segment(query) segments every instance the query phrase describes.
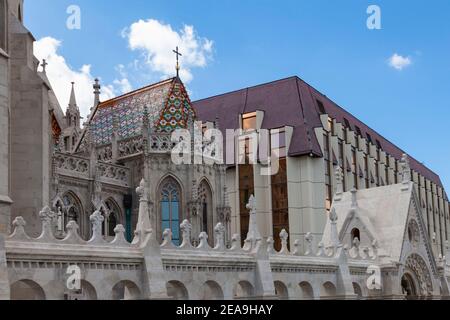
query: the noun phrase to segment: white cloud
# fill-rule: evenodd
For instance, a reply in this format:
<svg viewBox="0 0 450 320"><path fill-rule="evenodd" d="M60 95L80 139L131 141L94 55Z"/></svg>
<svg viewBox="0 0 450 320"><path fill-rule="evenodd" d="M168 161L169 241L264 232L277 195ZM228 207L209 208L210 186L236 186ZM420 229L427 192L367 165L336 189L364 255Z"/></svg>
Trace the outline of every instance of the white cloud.
<svg viewBox="0 0 450 320"><path fill-rule="evenodd" d="M399 70L400 71L409 66L412 64L412 61L410 57L404 57L396 53L394 53L389 59L389 65L397 70Z"/></svg>
<svg viewBox="0 0 450 320"><path fill-rule="evenodd" d="M46 68L46 72L51 84L60 104L64 112L68 104L70 96L71 82L75 82L75 91L78 105L82 116L86 120L92 106L94 98L92 86L95 78L91 73L91 65L87 64L82 66L79 70L72 68L58 51L62 42L51 37L45 37L35 42L34 47L34 54L39 60L46 59L48 64ZM122 93L131 90L131 86L128 80L124 77L120 80L115 80L113 84L102 84L101 100L106 100L116 96L118 92Z"/></svg>
<svg viewBox="0 0 450 320"><path fill-rule="evenodd" d="M121 80L114 80L114 85L118 87L122 95L123 94L127 93L131 91L132 91L133 88L132 88L131 84L128 79L124 78Z"/></svg>
<svg viewBox="0 0 450 320"><path fill-rule="evenodd" d="M210 59L212 59L213 45L213 41L198 36L193 26L186 25L178 32L172 29L171 25L162 23L152 18L147 20L140 20L134 23L122 32L122 36L128 40L129 47L134 51L141 51L145 59L145 63L149 66L151 70L160 74L164 78L173 76L175 73L175 55L172 51L178 46L180 51L183 55L180 59L181 66L180 75L184 82L188 82L193 79L192 68L205 67Z"/></svg>

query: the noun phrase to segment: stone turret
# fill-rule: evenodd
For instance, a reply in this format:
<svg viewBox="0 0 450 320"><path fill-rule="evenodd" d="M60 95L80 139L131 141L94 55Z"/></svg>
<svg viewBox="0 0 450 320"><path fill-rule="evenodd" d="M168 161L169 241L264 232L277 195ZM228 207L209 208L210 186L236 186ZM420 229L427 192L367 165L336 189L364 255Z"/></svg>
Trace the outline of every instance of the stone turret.
<svg viewBox="0 0 450 320"><path fill-rule="evenodd" d="M75 92L75 84L76 83L72 82L71 92L68 106L65 114L66 126L62 134L64 141L65 150L60 150L63 151L71 152L76 145L77 142L80 135L81 129L80 125L81 121L81 117L79 108L77 104Z"/></svg>

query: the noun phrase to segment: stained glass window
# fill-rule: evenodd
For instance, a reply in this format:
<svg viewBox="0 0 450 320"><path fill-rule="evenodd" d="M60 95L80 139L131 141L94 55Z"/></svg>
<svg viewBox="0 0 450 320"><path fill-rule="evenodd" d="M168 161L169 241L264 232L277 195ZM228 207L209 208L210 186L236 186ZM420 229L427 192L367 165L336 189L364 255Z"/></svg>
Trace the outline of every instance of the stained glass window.
<svg viewBox="0 0 450 320"><path fill-rule="evenodd" d="M180 189L177 183L173 178L168 178L163 184L161 188L160 200L161 220L162 226L162 230L169 229L172 231L172 240L175 245L180 245Z"/></svg>

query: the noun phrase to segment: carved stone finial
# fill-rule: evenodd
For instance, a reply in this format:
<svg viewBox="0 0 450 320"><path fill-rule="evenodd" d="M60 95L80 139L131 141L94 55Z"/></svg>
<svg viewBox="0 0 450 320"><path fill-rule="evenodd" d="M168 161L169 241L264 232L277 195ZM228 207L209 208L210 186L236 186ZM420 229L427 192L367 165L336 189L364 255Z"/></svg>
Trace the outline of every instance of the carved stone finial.
<svg viewBox="0 0 450 320"><path fill-rule="evenodd" d="M281 245L282 245L281 249L279 253L282 254L289 254L288 245L287 243L289 235L287 231L284 229L280 232L279 236L281 240Z"/></svg>
<svg viewBox="0 0 450 320"><path fill-rule="evenodd" d="M49 207L47 206L40 211L39 216L41 220L42 226L42 231L40 237L37 239L42 240L51 240L55 239L52 229L52 222L54 221L55 217L55 213L51 211Z"/></svg>
<svg viewBox="0 0 450 320"><path fill-rule="evenodd" d="M330 232L331 246L335 252L337 248L340 244L339 237L338 239L337 223L338 217L335 208L332 208L332 209L329 214L330 224Z"/></svg>
<svg viewBox="0 0 450 320"><path fill-rule="evenodd" d="M305 256L309 256L313 255L313 250L312 243L314 239L314 237L311 232L308 232L305 236L306 246Z"/></svg>
<svg viewBox="0 0 450 320"><path fill-rule="evenodd" d="M214 229L215 241L215 250L224 250L225 248L225 228L222 223L219 222Z"/></svg>
<svg viewBox="0 0 450 320"><path fill-rule="evenodd" d="M233 234L232 238L231 239L231 246L230 251L238 251L242 249L241 246L241 242L240 235L238 234Z"/></svg>
<svg viewBox="0 0 450 320"><path fill-rule="evenodd" d="M249 211L250 216L249 219L249 228L245 242L244 250L251 250L255 248L256 247L256 243L262 239L260 233L258 229L256 217L256 200L255 198L252 194L249 199L249 201L246 207Z"/></svg>
<svg viewBox="0 0 450 320"><path fill-rule="evenodd" d="M100 102L100 100L101 86L98 78L97 78L94 80L95 82L93 86L94 92L94 104L93 108L95 108Z"/></svg>
<svg viewBox="0 0 450 320"><path fill-rule="evenodd" d="M94 238L98 237L98 238L102 237L102 224L104 220L104 217L99 210L96 210L90 217L90 221L92 225L92 237Z"/></svg>
<svg viewBox="0 0 450 320"><path fill-rule="evenodd" d="M43 59L41 64L42 68L42 72L45 73L46 73L46 68L48 64L46 60L47 59Z"/></svg>
<svg viewBox="0 0 450 320"><path fill-rule="evenodd" d="M318 257L322 257L326 255L325 254L324 246L323 242L320 242L318 245L318 250L317 255Z"/></svg>
<svg viewBox="0 0 450 320"><path fill-rule="evenodd" d="M136 236L132 243L140 243L140 246L145 246L150 240L152 245L156 245L156 240L154 236L152 238L152 228L150 218L150 214L147 183L146 183L145 179L142 179L139 185L136 189L136 192L139 198L139 204L138 221L136 227L136 231L138 231L138 236Z"/></svg>
<svg viewBox="0 0 450 320"><path fill-rule="evenodd" d="M115 237L111 244L115 246L129 246L130 244L126 241L125 236L125 229L123 225L119 224L114 228Z"/></svg>
<svg viewBox="0 0 450 320"><path fill-rule="evenodd" d="M188 220L184 220L180 225L180 227L182 234L182 243L180 247L183 248L190 248L192 247L191 240L191 234L192 226Z"/></svg>
<svg viewBox="0 0 450 320"><path fill-rule="evenodd" d="M172 240L173 240L173 234L171 229L165 229L163 233L163 242L161 245L162 248L169 248L174 247Z"/></svg>
<svg viewBox="0 0 450 320"><path fill-rule="evenodd" d="M79 236L79 231L78 233L79 227L75 220L70 220L72 221L69 221L66 227L67 233L66 237L62 241L66 243L77 244L81 244L86 242Z"/></svg>
<svg viewBox="0 0 450 320"><path fill-rule="evenodd" d="M125 229L123 225L119 224L113 229L115 230L113 230L115 234L125 233Z"/></svg>
<svg viewBox="0 0 450 320"><path fill-rule="evenodd" d="M30 239L26 233L24 227L26 226L26 222L23 217L19 216L14 219L13 224L14 230L9 239L18 240L30 240Z"/></svg>
<svg viewBox="0 0 450 320"><path fill-rule="evenodd" d="M198 249L204 250L208 250L209 248L208 240L208 236L206 232L201 232L199 235L199 244L197 248Z"/></svg>

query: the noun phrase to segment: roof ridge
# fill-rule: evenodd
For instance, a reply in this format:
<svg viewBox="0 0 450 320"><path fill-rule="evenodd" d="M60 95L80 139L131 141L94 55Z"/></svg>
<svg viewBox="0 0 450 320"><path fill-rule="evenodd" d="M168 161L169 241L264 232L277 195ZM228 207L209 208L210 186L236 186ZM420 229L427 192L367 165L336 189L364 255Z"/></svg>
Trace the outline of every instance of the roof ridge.
<svg viewBox="0 0 450 320"><path fill-rule="evenodd" d="M167 79L139 88L115 97L102 102L97 106L102 107L112 102L117 102L115 101L121 100L127 97L152 88L162 85L166 83L173 82L176 78L177 77L174 77Z"/></svg>
<svg viewBox="0 0 450 320"><path fill-rule="evenodd" d="M298 76L294 75L295 76L291 76L272 81L266 82L261 84L250 86L245 87L240 89L232 90L227 92L221 93L204 98L193 101L193 103L194 103L211 99L231 94L236 93L243 91L248 91L248 90L256 88L273 84L279 82L288 81L286 80L300 79Z"/></svg>

